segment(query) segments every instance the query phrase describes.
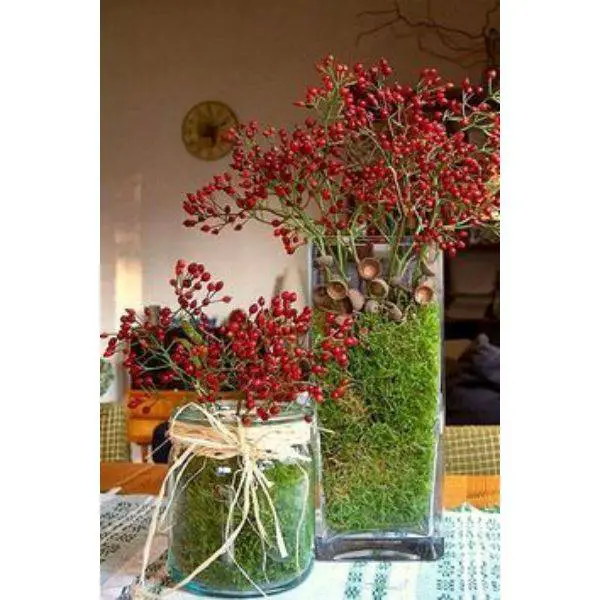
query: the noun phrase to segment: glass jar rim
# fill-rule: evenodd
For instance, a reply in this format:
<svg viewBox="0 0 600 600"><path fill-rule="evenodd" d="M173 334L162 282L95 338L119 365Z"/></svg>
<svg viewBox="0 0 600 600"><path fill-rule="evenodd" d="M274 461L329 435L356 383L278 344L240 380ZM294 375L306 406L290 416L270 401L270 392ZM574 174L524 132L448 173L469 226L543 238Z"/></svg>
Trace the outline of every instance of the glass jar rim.
<svg viewBox="0 0 600 600"><path fill-rule="evenodd" d="M234 413L237 403L230 399L223 399L211 404L202 404L190 403L186 406L174 408L171 413L171 419L177 414L180 421L186 423L204 424L209 422L199 411L195 410L193 405L200 406L207 409L210 414L221 420L224 424L235 425L239 418ZM308 415L312 417L315 411L310 398L302 404L298 401L278 404L280 411L277 415L270 415L265 422L257 414L251 415L251 420L247 427L278 425L301 421Z"/></svg>

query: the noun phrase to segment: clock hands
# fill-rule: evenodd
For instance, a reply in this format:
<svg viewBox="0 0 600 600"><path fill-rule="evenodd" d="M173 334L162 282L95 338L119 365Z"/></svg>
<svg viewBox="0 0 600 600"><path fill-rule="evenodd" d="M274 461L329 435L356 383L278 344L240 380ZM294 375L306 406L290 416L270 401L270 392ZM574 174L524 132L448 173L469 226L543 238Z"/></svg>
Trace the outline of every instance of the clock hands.
<svg viewBox="0 0 600 600"><path fill-rule="evenodd" d="M220 102L204 102L197 105L191 109L186 117L187 123L184 123L184 142L192 154L200 158L211 160L223 156L229 152L232 144L222 137L224 133L237 124L237 119L231 110Z"/></svg>

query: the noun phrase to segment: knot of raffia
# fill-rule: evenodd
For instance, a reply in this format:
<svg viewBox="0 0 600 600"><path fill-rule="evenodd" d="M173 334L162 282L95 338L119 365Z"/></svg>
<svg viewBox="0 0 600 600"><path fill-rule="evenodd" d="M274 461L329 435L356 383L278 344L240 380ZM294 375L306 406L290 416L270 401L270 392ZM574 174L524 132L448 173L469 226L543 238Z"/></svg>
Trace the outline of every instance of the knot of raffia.
<svg viewBox="0 0 600 600"><path fill-rule="evenodd" d="M253 461L273 459L279 461L304 460L308 458L297 451L297 446L305 446L310 442L311 430L310 425L304 421L295 421L277 424L273 423L258 427L245 427L230 413L225 412L218 418L197 405L191 405L201 411L206 423L192 423L173 418L169 428L169 436L175 447L176 455L186 448L190 448L194 455L219 460L224 460L237 456Z"/></svg>

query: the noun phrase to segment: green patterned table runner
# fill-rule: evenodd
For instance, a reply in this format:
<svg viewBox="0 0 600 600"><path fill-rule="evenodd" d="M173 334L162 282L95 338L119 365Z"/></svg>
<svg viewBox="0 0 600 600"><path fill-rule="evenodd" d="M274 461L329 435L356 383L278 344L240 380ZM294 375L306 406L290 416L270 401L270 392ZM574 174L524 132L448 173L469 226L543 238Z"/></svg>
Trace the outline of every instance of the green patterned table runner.
<svg viewBox="0 0 600 600"><path fill-rule="evenodd" d="M324 598L324 593L329 600L500 600L500 512L484 512L468 506L456 511L444 512L445 554L441 560L431 563L405 563L373 562L333 563L317 562L309 578L297 588L276 596L277 600L299 600ZM101 510L101 583L103 600L128 600L127 588L139 573L142 551L152 503L149 496L104 496ZM158 541L154 554L155 559L151 569L152 578L159 584L165 579L164 565L166 540ZM192 600L196 597L184 592L177 592L167 596L174 600ZM136 518L132 521L125 518L132 513Z"/></svg>

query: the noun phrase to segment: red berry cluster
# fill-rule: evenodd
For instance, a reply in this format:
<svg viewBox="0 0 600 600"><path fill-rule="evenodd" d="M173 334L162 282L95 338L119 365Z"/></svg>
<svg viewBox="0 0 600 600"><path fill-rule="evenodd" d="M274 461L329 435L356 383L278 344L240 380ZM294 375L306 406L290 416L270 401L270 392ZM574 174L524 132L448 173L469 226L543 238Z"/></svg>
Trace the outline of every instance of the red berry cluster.
<svg viewBox="0 0 600 600"><path fill-rule="evenodd" d="M261 130L255 121L229 134L235 146L230 171L214 177L213 181L185 198L184 209L189 216L184 225L217 234L228 225L239 231L251 218L269 224L289 254L309 240L329 237L339 232L349 236L378 235L390 241L400 228L404 235L412 235L417 247L434 241L451 254L465 246L467 228L486 225L499 208L499 96L491 87L492 71L487 91L464 80L462 87L443 80L435 69L425 69L416 87L388 81L393 71L384 59L367 69L360 63L351 68L328 57L316 66L321 76L321 87L309 87L304 100L296 103L314 114L292 130L268 128ZM278 198L278 203L269 202L270 197Z"/></svg>
<svg viewBox="0 0 600 600"><path fill-rule="evenodd" d="M245 311L236 308L221 325L211 325L202 310L210 303L226 300L214 298L223 286L222 282L211 282L211 276L202 265L178 261L171 282L180 306L175 313L166 307L153 314L147 307L143 318L129 308L123 316L118 333L109 339L105 356L112 356L118 349L124 352L124 366L128 369L134 386L145 390L161 389L175 381L181 382L184 388L197 392L199 402L214 403L223 391L233 390L240 394L238 412L248 423L254 414L263 419L279 414L283 403L294 402L300 393L306 392L319 403L329 396L335 400L342 397L349 383L345 370L348 365L347 349L359 342L352 335L352 321L350 317L339 323L332 314L328 316L325 337L313 348L308 350L308 336L311 326L312 312L308 307L298 311L294 306L298 296L292 292L284 292L274 297L269 304L261 297ZM193 295L206 285L205 299L199 302ZM182 331L175 339L170 335L176 326ZM336 364L336 368L330 373L330 364Z"/></svg>
<svg viewBox="0 0 600 600"><path fill-rule="evenodd" d="M217 302L229 303L231 300L231 296L223 296L217 299L216 295L223 289L224 285L223 281L211 281L212 275L205 269L204 265L193 262L189 264L180 259L176 264L175 269L175 278L172 278L169 283L173 287L181 308L188 310L195 315L200 315L203 308ZM205 291L204 298L200 301L196 296L203 288Z"/></svg>
<svg viewBox="0 0 600 600"><path fill-rule="evenodd" d="M320 344L310 350L306 348L307 336L311 325L312 311L305 307L301 312L294 308L296 293L284 292L273 298L268 308L263 297L259 298L256 304L251 305L248 312L235 311L219 331L231 340L230 349L234 358L234 374L238 389L245 393L245 410L250 411L256 409L258 415L263 419L279 413L281 403L294 401L299 393L307 392L318 402L322 402L328 392L332 398L342 397L344 389L341 379L332 384L332 378L327 376L329 372L328 363L335 362L344 369L348 364L346 348L354 344L355 340L351 335L352 318L340 325L331 319L326 336Z"/></svg>

